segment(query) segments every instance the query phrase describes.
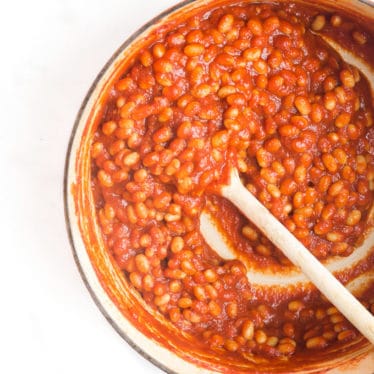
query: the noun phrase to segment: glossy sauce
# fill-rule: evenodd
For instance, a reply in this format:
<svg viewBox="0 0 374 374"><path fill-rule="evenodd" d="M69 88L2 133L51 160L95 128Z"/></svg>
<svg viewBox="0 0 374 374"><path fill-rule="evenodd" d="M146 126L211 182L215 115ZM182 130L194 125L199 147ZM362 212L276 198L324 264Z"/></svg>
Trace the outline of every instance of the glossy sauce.
<svg viewBox="0 0 374 374"><path fill-rule="evenodd" d="M204 208L214 214L221 231L256 269L288 269L291 265L281 252L228 202L216 195L230 165L237 167L246 186L319 259L349 255L368 229L367 218L373 203L374 153L374 128L372 124L372 99L367 81L356 69L348 65L325 43L309 30L319 12L290 3L286 5L249 5L227 6L189 19L165 35L160 31L159 40L140 52L133 64L112 89L103 117L92 144L92 185L99 223L108 249L130 282L140 293L146 303L156 309L179 328L203 341L208 349L242 355L252 354L273 357L286 357L355 339L359 333L313 289L263 293L248 283L245 266L238 260L224 261L205 242L199 230L199 216ZM368 31L360 29L366 39L362 45L350 37L356 25L343 15L341 27L331 26L330 15L324 15L326 35L337 35L337 40L373 62L373 54L368 46L373 39ZM373 255L352 273L340 276L345 281L373 267ZM361 298L372 312L374 305L374 289L372 284Z"/></svg>

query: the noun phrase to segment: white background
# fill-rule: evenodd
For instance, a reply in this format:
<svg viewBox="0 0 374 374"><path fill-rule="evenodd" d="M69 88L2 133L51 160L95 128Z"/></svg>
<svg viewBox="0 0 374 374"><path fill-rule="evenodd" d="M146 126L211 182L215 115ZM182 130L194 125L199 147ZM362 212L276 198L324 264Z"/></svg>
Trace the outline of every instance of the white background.
<svg viewBox="0 0 374 374"><path fill-rule="evenodd" d="M65 227L63 204L63 173L66 150L76 114L87 91L97 74L112 54L130 34L155 15L174 4L178 0L44 0L22 1L11 0L1 3L0 20L0 230L1 237L0 288L0 374L25 373L51 374L58 373L160 373L162 372L140 356L115 332L96 307L82 281L74 262Z"/></svg>

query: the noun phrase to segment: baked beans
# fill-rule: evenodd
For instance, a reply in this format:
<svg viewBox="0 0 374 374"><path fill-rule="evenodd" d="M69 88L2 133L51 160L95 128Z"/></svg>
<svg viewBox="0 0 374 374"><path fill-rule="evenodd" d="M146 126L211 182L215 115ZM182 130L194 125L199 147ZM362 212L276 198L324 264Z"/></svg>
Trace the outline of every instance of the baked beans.
<svg viewBox="0 0 374 374"><path fill-rule="evenodd" d="M227 167L233 165L238 168L244 185L319 259L349 255L367 228L367 218L373 202L374 176L374 136L371 101L367 82L358 70L346 63L311 31L319 32L344 25L343 15L322 13L292 5L246 5L226 6L187 20L137 54L133 64L115 85L91 147L92 175L98 218L106 244L120 268L149 305L156 309L182 330L196 335L212 349L272 356L289 356L302 349L319 350L331 344L356 338L359 333L317 293L313 297L281 298L274 305L253 297L245 266L238 260L224 261L206 244L199 230L199 217L203 209L209 209L252 262L265 266L276 264L287 267L289 263L264 235L226 201L214 195ZM372 41L371 36L358 25L347 37L360 48ZM366 296L366 308L374 310L374 298Z"/></svg>

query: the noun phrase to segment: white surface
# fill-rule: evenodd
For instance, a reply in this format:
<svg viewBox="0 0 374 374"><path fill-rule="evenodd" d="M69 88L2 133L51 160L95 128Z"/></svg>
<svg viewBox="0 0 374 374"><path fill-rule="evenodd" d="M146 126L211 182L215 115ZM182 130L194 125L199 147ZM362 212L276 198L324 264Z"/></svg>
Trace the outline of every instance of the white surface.
<svg viewBox="0 0 374 374"><path fill-rule="evenodd" d="M95 77L112 54L130 34L152 17L177 2L176 0L58 1L4 1L0 15L1 54L0 61L0 105L1 111L0 144L0 216L1 250L0 285L1 298L0 317L0 373L58 374L63 373L157 373L161 372L132 349L113 329L101 314L84 286L74 262L65 227L63 204L63 169L68 141L75 117L81 102Z"/></svg>

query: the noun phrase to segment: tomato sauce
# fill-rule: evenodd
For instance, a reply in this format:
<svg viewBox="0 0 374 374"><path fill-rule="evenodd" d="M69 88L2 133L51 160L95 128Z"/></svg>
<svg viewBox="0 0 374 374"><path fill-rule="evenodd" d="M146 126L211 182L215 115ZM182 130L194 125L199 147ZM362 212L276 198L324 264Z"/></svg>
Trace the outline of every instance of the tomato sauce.
<svg viewBox="0 0 374 374"><path fill-rule="evenodd" d="M179 329L196 337L210 350L245 356L250 354L282 358L343 344L359 335L346 319L312 287L270 291L257 288L247 280L245 264L239 260L224 260L205 241L199 229L199 216L205 210L213 216L220 231L254 269L285 273L293 268L286 257L230 203L217 195L230 167L236 167L246 187L320 260L351 255L370 228L368 218L373 205L374 175L374 148L373 103L368 82L358 69L347 64L317 33L332 36L340 43L372 63L373 51L367 47L373 40L372 34L343 14L328 14L290 3L278 5L229 5L197 15L176 26L173 31L159 32L158 39L137 53L133 63L113 87L106 103L104 112L91 146L92 188L98 220L106 246L127 279L148 305L158 311ZM373 268L372 254L353 270L338 277L345 282ZM364 305L374 313L374 289L372 283L361 296Z"/></svg>

